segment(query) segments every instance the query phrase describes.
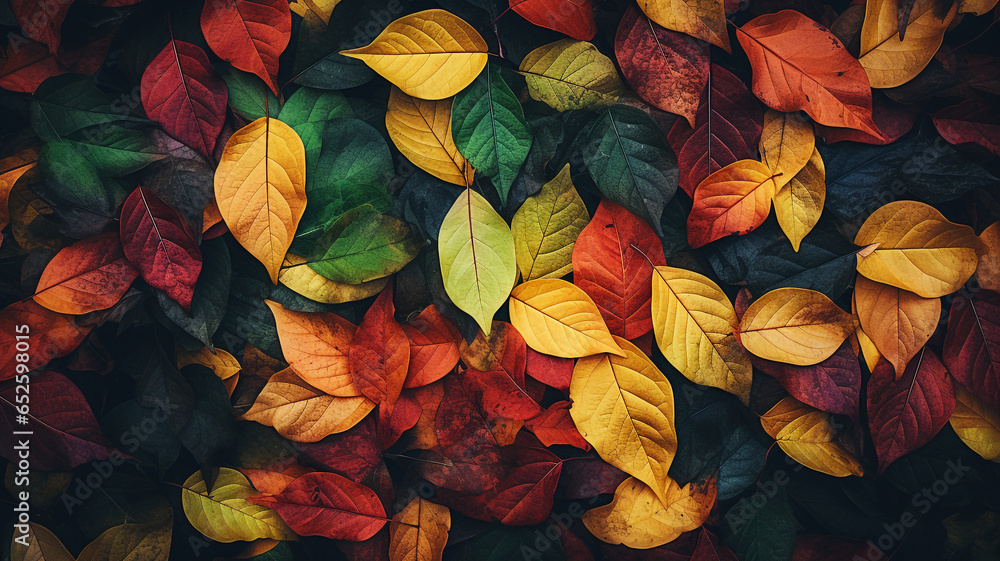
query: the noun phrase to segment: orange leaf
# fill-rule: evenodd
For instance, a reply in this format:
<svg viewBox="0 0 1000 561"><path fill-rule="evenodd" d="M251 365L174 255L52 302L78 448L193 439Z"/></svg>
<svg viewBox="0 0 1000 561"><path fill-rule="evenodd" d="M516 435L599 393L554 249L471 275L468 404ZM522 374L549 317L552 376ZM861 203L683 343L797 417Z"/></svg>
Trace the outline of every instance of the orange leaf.
<svg viewBox="0 0 1000 561"><path fill-rule="evenodd" d="M281 304L265 299L275 318L280 344L285 358L306 383L330 395L341 397L350 397L362 395L353 381L349 364L349 349L356 327L350 322L333 313L323 312L306 313L287 310Z"/></svg>
<svg viewBox="0 0 1000 561"><path fill-rule="evenodd" d="M697 248L733 233L746 234L761 225L768 216L775 189L771 171L766 165L754 160L739 160L711 174L699 184L695 191L693 207L688 217L688 240L691 248Z"/></svg>
<svg viewBox="0 0 1000 561"><path fill-rule="evenodd" d="M139 274L126 259L117 233L109 232L83 240L61 250L47 265L40 278L33 298L36 302L53 311L68 314L84 314L94 311L109 308L119 301Z"/></svg>

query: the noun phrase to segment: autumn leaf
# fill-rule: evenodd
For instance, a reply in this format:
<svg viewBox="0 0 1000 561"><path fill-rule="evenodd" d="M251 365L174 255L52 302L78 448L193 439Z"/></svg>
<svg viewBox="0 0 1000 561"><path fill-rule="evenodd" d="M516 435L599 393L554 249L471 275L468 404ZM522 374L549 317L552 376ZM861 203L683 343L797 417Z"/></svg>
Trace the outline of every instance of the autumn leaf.
<svg viewBox="0 0 1000 561"><path fill-rule="evenodd" d="M453 139L452 126L452 104L450 100L434 101L427 101L412 97L395 87L390 94L388 108L385 119L390 138L402 154L417 167L447 182L466 187L472 183L475 171L459 151Z"/></svg>
<svg viewBox="0 0 1000 561"><path fill-rule="evenodd" d="M237 470L221 467L210 489L200 471L193 474L184 482L181 498L184 512L191 525L208 538L219 542L250 541L261 538L284 540L295 539L295 535L274 510L247 501L257 494L245 476Z"/></svg>
<svg viewBox="0 0 1000 561"><path fill-rule="evenodd" d="M945 32L956 15L957 3L952 3L945 11L938 2L930 0L910 0L908 23L904 27L900 24L899 13L907 3L896 0L874 0L867 3L863 26L860 37L860 55L858 60L865 70L873 88L890 88L903 85L918 75L930 61L941 45Z"/></svg>
<svg viewBox="0 0 1000 561"><path fill-rule="evenodd" d="M855 320L820 292L797 288L780 288L767 293L752 303L741 319L739 329L740 342L745 349L757 356L769 360L803 366L819 363L832 355L855 329Z"/></svg>
<svg viewBox="0 0 1000 561"><path fill-rule="evenodd" d="M415 497L398 513L393 518L394 524L390 524L390 534L389 557L390 561L440 561L448 538L451 525L451 514L447 508L433 503L421 497Z"/></svg>
<svg viewBox="0 0 1000 561"><path fill-rule="evenodd" d="M850 343L845 342L835 353L825 360L814 365L797 366L755 358L751 359L754 366L775 379L795 398L805 404L823 411L849 416L852 420L860 420L860 410L859 399L861 388L862 374L858 357Z"/></svg>
<svg viewBox="0 0 1000 561"><path fill-rule="evenodd" d="M69 552L56 535L46 528L36 523L30 523L27 535L27 546L25 547L22 542L13 539L11 547L11 561L75 561L74 556Z"/></svg>
<svg viewBox="0 0 1000 561"><path fill-rule="evenodd" d="M792 177L790 181L776 191L773 200L775 215L780 226L796 252L800 249L802 241L812 230L820 220L826 199L825 168L820 152L815 148L806 165Z"/></svg>
<svg viewBox="0 0 1000 561"><path fill-rule="evenodd" d="M514 288L511 294L509 309L512 324L524 337L529 347L541 353L568 358L582 357L602 353L621 354L621 350L613 339L596 306L583 290L568 282L557 279L539 279L524 283Z"/></svg>
<svg viewBox="0 0 1000 561"><path fill-rule="evenodd" d="M73 0L55 0L41 5L29 0L13 0L10 5L11 12L24 33L29 38L47 45L49 52L54 55L58 54L61 43L61 29Z"/></svg>
<svg viewBox="0 0 1000 561"><path fill-rule="evenodd" d="M279 90L277 82L278 59L291 39L291 13L285 0L226 0L205 3L200 18L201 30L213 52L240 70L253 73L266 83L277 96Z"/></svg>
<svg viewBox="0 0 1000 561"><path fill-rule="evenodd" d="M990 460L995 460L1000 457L1000 412L985 403L960 385L955 385L956 404L950 419L951 426L962 440L973 450L985 459Z"/></svg>
<svg viewBox="0 0 1000 561"><path fill-rule="evenodd" d="M954 379L992 407L1000 409L1000 355L990 349L996 349L1000 338L1000 295L994 291L983 290L971 296L960 294L955 297L949 314L947 333L944 343L942 358L949 372Z"/></svg>
<svg viewBox="0 0 1000 561"><path fill-rule="evenodd" d="M519 72L525 76L529 93L533 99L540 101L561 112L576 109L592 108L614 104L625 91L612 61L604 55L591 43L569 39L563 39L534 49L520 63Z"/></svg>
<svg viewBox="0 0 1000 561"><path fill-rule="evenodd" d="M23 175L35 167L38 156L37 151L33 149L25 149L14 155L0 160L0 230L4 229L9 223L9 195L14 186ZM3 239L0 233L0 243Z"/></svg>
<svg viewBox="0 0 1000 561"><path fill-rule="evenodd" d="M82 314L111 307L121 299L139 274L127 261L118 234L111 232L83 240L63 249L48 263L39 280L33 298L36 302L53 311L65 314Z"/></svg>
<svg viewBox="0 0 1000 561"><path fill-rule="evenodd" d="M597 24L592 0L509 0L510 8L515 12L533 24L562 33L568 36L581 41L591 41L597 33Z"/></svg>
<svg viewBox="0 0 1000 561"><path fill-rule="evenodd" d="M775 192L774 174L766 165L754 160L739 160L710 175L701 182L695 190L693 207L688 217L687 230L688 244L695 249L733 233L746 234L762 224L769 214L771 201Z"/></svg>
<svg viewBox="0 0 1000 561"><path fill-rule="evenodd" d="M349 349L356 327L339 316L328 312L298 312L286 309L280 303L265 300L275 319L283 354L288 362L305 382L330 395L341 397L354 397L362 395L354 383L349 364Z"/></svg>
<svg viewBox="0 0 1000 561"><path fill-rule="evenodd" d="M642 0L638 5L651 20L668 29L680 32L708 42L720 47L731 53L728 32L726 25L726 17L723 0Z"/></svg>
<svg viewBox="0 0 1000 561"><path fill-rule="evenodd" d="M765 431L775 439L779 447L794 460L811 469L836 477L862 476L862 466L836 439L838 434L830 414L816 410L790 397L786 397L780 401L761 417L761 422Z"/></svg>
<svg viewBox="0 0 1000 561"><path fill-rule="evenodd" d="M996 222L983 230L979 237L980 240L987 249L986 253L981 256L975 275L978 282L981 287L989 290L1000 291L1000 222Z"/></svg>
<svg viewBox="0 0 1000 561"><path fill-rule="evenodd" d="M82 343L92 327L79 324L70 316L53 312L29 299L12 304L0 311L0 350L5 358L0 379L11 379L16 373L23 373L41 367L54 358L67 355ZM17 342L23 340L16 337L24 328L17 329L22 325L27 325L31 336L30 351L26 362L17 360ZM19 363L25 364L27 369L23 372L16 368Z"/></svg>
<svg viewBox="0 0 1000 561"><path fill-rule="evenodd" d="M287 253L278 276L279 283L301 295L313 300L328 304L338 304L362 300L377 294L388 284L389 276L358 284L347 284L333 281L316 272L308 266L308 261L304 258L291 253Z"/></svg>
<svg viewBox="0 0 1000 561"><path fill-rule="evenodd" d="M527 281L542 278L560 278L571 272L573 267L572 259L573 249L589 220L589 214L571 179L568 163L555 178L543 185L539 193L526 199L511 219L511 230L514 238L516 258L522 278Z"/></svg>
<svg viewBox="0 0 1000 561"><path fill-rule="evenodd" d="M433 383L451 371L457 364L460 358L458 342L461 340L461 336L454 324L440 313L435 305L430 305L418 315L401 326L409 342L409 363L404 388L413 388Z"/></svg>
<svg viewBox="0 0 1000 561"><path fill-rule="evenodd" d="M901 376L907 365L930 338L937 327L941 316L941 299L924 299L910 292L878 283L859 275L855 284L854 297L861 326L879 351L895 368L896 377Z"/></svg>
<svg viewBox="0 0 1000 561"><path fill-rule="evenodd" d="M149 559L151 561L166 561L169 557L173 526L172 518L166 520L148 523L127 523L114 526L105 531L83 549L76 561L123 561L133 558Z"/></svg>
<svg viewBox="0 0 1000 561"><path fill-rule="evenodd" d="M764 114L764 125L759 146L762 161L771 171L774 176L775 189L779 190L791 181L793 177L803 169L810 160L815 149L815 137L808 121L796 113L786 113L770 110Z"/></svg>
<svg viewBox="0 0 1000 561"><path fill-rule="evenodd" d="M376 213L371 206L361 206L343 214L317 239L305 265L326 278L337 283L359 285L376 281L400 270L415 257L423 245L407 224L391 216Z"/></svg>
<svg viewBox="0 0 1000 561"><path fill-rule="evenodd" d="M387 287L380 294L363 318L351 341L348 358L354 385L362 395L390 410L401 392L408 371L410 351L408 338L394 318L393 292L391 287Z"/></svg>
<svg viewBox="0 0 1000 561"><path fill-rule="evenodd" d="M546 446L561 444L571 445L584 450L589 450L590 446L583 438L575 426L569 413L571 403L567 401L559 401L551 405L543 412L525 423L525 427L533 433Z"/></svg>

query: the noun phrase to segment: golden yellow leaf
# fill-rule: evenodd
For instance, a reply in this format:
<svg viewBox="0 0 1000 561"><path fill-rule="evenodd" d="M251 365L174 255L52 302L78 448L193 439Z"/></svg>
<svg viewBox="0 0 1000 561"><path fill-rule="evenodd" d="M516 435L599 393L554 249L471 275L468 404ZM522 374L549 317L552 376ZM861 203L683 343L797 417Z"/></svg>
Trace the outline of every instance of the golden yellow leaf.
<svg viewBox="0 0 1000 561"><path fill-rule="evenodd" d="M451 97L469 85L485 67L488 57L488 46L476 30L461 18L441 9L431 9L404 16L390 23L374 41L365 47L341 51L343 55L361 60L408 95L429 100L439 100Z"/></svg>
<svg viewBox="0 0 1000 561"><path fill-rule="evenodd" d="M950 420L951 425L959 437L974 451L985 459L995 461L1000 459L1000 412L984 402L959 384L955 384L956 404Z"/></svg>
<svg viewBox="0 0 1000 561"><path fill-rule="evenodd" d="M566 38L534 49L521 62L519 70L525 77L529 93L533 99L544 102L560 112L575 109L591 108L614 104L624 92L624 87L612 61L590 43Z"/></svg>
<svg viewBox="0 0 1000 561"><path fill-rule="evenodd" d="M188 351L177 345L176 352L178 369L189 365L198 364L211 369L221 380L226 380L237 374L241 370L241 366L236 358L226 350L217 348L214 353L207 347L203 347L195 352Z"/></svg>
<svg viewBox="0 0 1000 561"><path fill-rule="evenodd" d="M340 0L296 0L289 4L291 11L304 18L307 17L307 12L311 12L319 17L325 24L329 24L332 12Z"/></svg>
<svg viewBox="0 0 1000 561"><path fill-rule="evenodd" d="M764 125L759 145L762 162L771 170L776 191L791 181L809 162L815 150L815 137L812 126L804 117L797 113L786 113L769 109L764 116Z"/></svg>
<svg viewBox="0 0 1000 561"><path fill-rule="evenodd" d="M880 359L881 355L870 338L864 331L859 321L857 321L856 329L854 334L856 339L851 341L852 346L857 354L864 360L868 368L869 372L873 372ZM857 318L857 309L854 295L852 292L852 314Z"/></svg>
<svg viewBox="0 0 1000 561"><path fill-rule="evenodd" d="M316 442L330 435L346 431L362 420L376 406L375 402L363 396L347 397L338 397L327 395L302 380L291 367L273 374L250 409L243 415L243 419L274 427L277 432L290 440L298 442Z"/></svg>
<svg viewBox="0 0 1000 561"><path fill-rule="evenodd" d="M978 16L983 15L992 10L997 4L997 0L958 0L958 14L971 13Z"/></svg>
<svg viewBox="0 0 1000 561"><path fill-rule="evenodd" d="M272 283L277 284L278 273L306 206L305 179L306 175L305 152L301 139L290 126L273 118L263 117L236 131L227 142L215 174L214 191L219 211L236 240L264 265L270 275Z"/></svg>
<svg viewBox="0 0 1000 561"><path fill-rule="evenodd" d="M1000 222L996 222L988 227L980 234L979 238L986 248L985 253L980 260L975 275L980 287L991 290L1000 291Z"/></svg>
<svg viewBox="0 0 1000 561"><path fill-rule="evenodd" d="M638 5L648 18L662 27L695 37L720 47L731 53L723 0L639 0Z"/></svg>
<svg viewBox="0 0 1000 561"><path fill-rule="evenodd" d="M148 523L127 523L111 527L86 546L80 554L77 561L168 561L172 535L172 518L163 521Z"/></svg>
<svg viewBox="0 0 1000 561"><path fill-rule="evenodd" d="M926 298L940 297L958 290L976 271L980 254L985 253L985 247L970 227L949 222L940 212L927 204L915 201L895 201L881 207L868 217L856 236L854 245L865 246L878 243L876 248L866 255L859 253L857 257L857 271L872 280L907 290Z"/></svg>
<svg viewBox="0 0 1000 561"><path fill-rule="evenodd" d="M275 318L279 340L285 359L306 383L330 395L340 397L354 397L362 395L354 384L348 360L349 348L356 326L336 314L325 312L298 312L285 309L280 303L265 300Z"/></svg>
<svg viewBox="0 0 1000 561"><path fill-rule="evenodd" d="M449 509L416 496L407 506L392 518L396 523L390 525L389 561L441 561L451 525L451 518Z"/></svg>
<svg viewBox="0 0 1000 561"><path fill-rule="evenodd" d="M765 431L776 440L779 447L790 457L806 467L836 477L845 477L851 475L860 476L864 473L859 461L835 441L836 433L831 414L813 408L798 401L791 397L785 397L760 418Z"/></svg>
<svg viewBox="0 0 1000 561"><path fill-rule="evenodd" d="M453 139L451 125L451 100L437 101L426 101L409 96L397 88L393 88L390 94L386 116L386 125L390 138L403 155L417 167L447 182L462 186L470 185L474 177L475 170L460 153Z"/></svg>
<svg viewBox="0 0 1000 561"><path fill-rule="evenodd" d="M734 332L738 325L737 315L728 298L715 282L700 274L683 269L662 266L655 268L652 277L652 317L654 334L658 347L666 359L686 377L696 383L719 388L738 396L744 404L748 404L752 377L752 369L749 357L736 340Z"/></svg>
<svg viewBox="0 0 1000 561"><path fill-rule="evenodd" d="M790 181L776 192L773 201L776 217L781 228L791 243L794 250L798 251L802 240L818 222L823 210L826 196L825 175L825 167L819 151L815 148L808 162Z"/></svg>
<svg viewBox="0 0 1000 561"><path fill-rule="evenodd" d="M481 194L467 188L457 199L442 221L438 236L438 249L443 282L446 292L456 306L473 317L487 336L490 332L493 316L506 300L516 280L517 272L513 237L507 224Z"/></svg>
<svg viewBox="0 0 1000 561"><path fill-rule="evenodd" d="M800 288L779 288L765 294L750 305L740 321L740 339L745 349L755 355L768 360L803 366L817 364L832 355L857 327L852 315L845 312L822 293Z"/></svg>
<svg viewBox="0 0 1000 561"><path fill-rule="evenodd" d="M311 268L306 266L307 260L291 253L287 253L278 278L279 282L295 292L312 300L328 304L337 304L361 300L378 294L388 284L389 276L359 284L349 284L333 281L317 273Z"/></svg>
<svg viewBox="0 0 1000 561"><path fill-rule="evenodd" d="M602 353L623 354L614 340L595 303L581 288L561 279L537 279L521 284L514 288L510 296L509 311L511 322L532 349L541 353L566 358L575 358Z"/></svg>
<svg viewBox="0 0 1000 561"><path fill-rule="evenodd" d="M181 496L183 509L188 520L194 528L212 540L227 543L265 538L281 540L293 540L298 538L273 509L247 502L246 498L258 494L241 472L221 466L211 489L207 487L200 470L195 472L185 481Z"/></svg>
<svg viewBox="0 0 1000 561"><path fill-rule="evenodd" d="M715 480L710 478L700 484L690 483L681 488L672 478L667 477L666 499L661 501L651 488L634 477L630 477L620 484L611 503L587 511L582 518L585 525L596 537L607 543L624 545L636 549L648 549L658 547L674 540L684 532L694 530L706 521L715 503L716 497Z"/></svg>
<svg viewBox="0 0 1000 561"><path fill-rule="evenodd" d="M856 279L854 296L857 313L862 328L883 357L894 366L897 379L903 374L907 364L931 337L939 322L941 313L941 302L939 298L925 299L913 293L870 280L860 275Z"/></svg>
<svg viewBox="0 0 1000 561"><path fill-rule="evenodd" d="M907 83L923 70L939 49L945 32L956 14L957 4L952 3L946 12L939 0L917 0L913 3L902 41L899 34L899 11L902 6L899 0L868 0L860 38L860 52L859 61L866 72L872 88L891 88Z"/></svg>
<svg viewBox="0 0 1000 561"><path fill-rule="evenodd" d="M579 432L604 460L648 485L662 502L666 503L669 478L667 474L677 449L677 440L674 422L674 399L671 386L666 378L640 349L625 339L613 337L624 352L624 357L610 354L595 355L579 359L574 367L570 385L571 417Z"/></svg>
<svg viewBox="0 0 1000 561"><path fill-rule="evenodd" d="M572 272L572 253L576 239L589 222L589 215L587 209L571 181L569 164L566 164L556 177L544 185L538 194L528 197L512 218L511 228L515 243L517 262L523 279L528 281L540 278L558 278Z"/></svg>
<svg viewBox="0 0 1000 561"><path fill-rule="evenodd" d="M19 542L12 540L10 554L11 561L75 561L73 556L53 533L42 525L35 523L29 523L28 546L24 547Z"/></svg>
<svg viewBox="0 0 1000 561"><path fill-rule="evenodd" d="M18 179L28 171L35 167L38 157L37 151L33 148L28 148L13 155L0 160L0 230L6 227L9 222L9 196ZM2 241L2 234L0 234L0 241Z"/></svg>

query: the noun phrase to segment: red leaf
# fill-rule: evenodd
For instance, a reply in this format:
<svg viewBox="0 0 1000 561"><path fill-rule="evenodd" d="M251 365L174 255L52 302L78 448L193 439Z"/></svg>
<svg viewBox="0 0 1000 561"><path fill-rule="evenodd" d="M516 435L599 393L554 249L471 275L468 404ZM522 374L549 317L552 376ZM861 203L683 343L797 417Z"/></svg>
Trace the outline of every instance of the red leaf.
<svg viewBox="0 0 1000 561"><path fill-rule="evenodd" d="M248 498L248 502L272 508L294 532L302 536L320 536L332 539L342 539L354 541L363 541L375 535L386 523L386 513L377 495L369 488L334 473L322 472L312 472L295 479L280 493L272 495L266 494Z"/></svg>
<svg viewBox="0 0 1000 561"><path fill-rule="evenodd" d="M722 67L712 63L710 80L701 98L693 126L682 120L676 121L666 138L677 156L680 169L680 187L692 198L697 185L712 173L736 161L755 157L763 127L763 112L758 101L747 89L741 80Z"/></svg>
<svg viewBox="0 0 1000 561"><path fill-rule="evenodd" d="M0 312L0 357L8 357L1 360L0 380L8 379L14 376L18 364L26 364L28 370L33 370L47 364L51 359L67 355L83 342L91 327L77 325L73 317L53 312L40 306L32 300L25 300L12 304ZM24 340L16 337L20 335L29 335L29 350L26 363L19 362L17 343Z"/></svg>
<svg viewBox="0 0 1000 561"><path fill-rule="evenodd" d="M353 481L359 483L366 479L382 461L382 448L377 438L374 416L370 415L346 432L329 436L315 443L297 443L296 447L299 453L299 460L304 464L326 471L332 471L344 476Z"/></svg>
<svg viewBox="0 0 1000 561"><path fill-rule="evenodd" d="M73 0L10 0L10 7L19 25L26 36L39 42L46 44L50 53L57 55L61 39L61 27Z"/></svg>
<svg viewBox="0 0 1000 561"><path fill-rule="evenodd" d="M690 561L737 561L736 555L727 547L719 543L719 538L703 527L699 530L697 544Z"/></svg>
<svg viewBox="0 0 1000 561"><path fill-rule="evenodd" d="M896 141L913 128L917 115L903 108L897 104L886 101L883 96L875 96L873 100L873 120L881 132L880 136L849 128L828 127L814 122L815 134L826 143L845 141L858 142L877 145L885 145Z"/></svg>
<svg viewBox="0 0 1000 561"><path fill-rule="evenodd" d="M394 319L395 310L392 298L392 288L390 283L381 293L366 313L350 344L348 356L354 384L361 394L378 403L388 412L392 408L402 389L408 368L410 351L408 339L399 325Z"/></svg>
<svg viewBox="0 0 1000 561"><path fill-rule="evenodd" d="M651 21L635 5L631 5L620 22L615 40L615 54L627 82L642 99L663 110L685 117L693 128L701 95L706 86L709 70L709 44L684 34L662 28Z"/></svg>
<svg viewBox="0 0 1000 561"><path fill-rule="evenodd" d="M938 111L932 117L933 122L940 135L951 144L974 143L981 145L996 155L1000 155L1000 115L996 112L996 107L988 105L979 100L970 99Z"/></svg>
<svg viewBox="0 0 1000 561"><path fill-rule="evenodd" d="M521 16L533 24L543 28L550 29L581 41L589 41L595 37L597 31L597 27L592 0L510 0L510 7Z"/></svg>
<svg viewBox="0 0 1000 561"><path fill-rule="evenodd" d="M455 375L463 378L467 387L485 412L491 418L502 418L518 420L530 419L542 413L542 408L530 395L525 387L523 373L520 379L520 384L505 371L480 371L470 368L467 372Z"/></svg>
<svg viewBox="0 0 1000 561"><path fill-rule="evenodd" d="M575 361L571 359L546 355L528 348L526 354L526 373L532 378L561 391L568 394L570 382Z"/></svg>
<svg viewBox="0 0 1000 561"><path fill-rule="evenodd" d="M287 0L221 0L205 2L200 19L201 29L212 51L238 69L258 75L277 96L279 88L277 84L278 58L287 46L291 36L291 13Z"/></svg>
<svg viewBox="0 0 1000 561"><path fill-rule="evenodd" d="M910 362L902 376L896 381L894 367L886 360L880 359L873 372L867 388L867 406L869 417L869 426L879 460L879 473L883 472L893 461L929 442L948 421L955 407L954 387L945 367L933 352L925 347Z"/></svg>
<svg viewBox="0 0 1000 561"><path fill-rule="evenodd" d="M202 261L199 247L182 215L152 191L140 185L132 192L123 205L121 219L121 242L126 257L139 271L142 277L150 286L162 290L181 305L185 311L190 311L195 285L202 266Z"/></svg>
<svg viewBox="0 0 1000 561"><path fill-rule="evenodd" d="M47 265L40 278L33 299L52 311L69 314L82 314L111 307L126 293L139 273L125 259L118 233L108 232L81 241L61 250Z"/></svg>
<svg viewBox="0 0 1000 561"><path fill-rule="evenodd" d="M415 318L401 326L409 341L410 356L408 370L404 388L414 388L432 383L451 371L457 364L460 357L458 343L462 340L462 336L452 321L442 316L435 306L431 305L426 308Z"/></svg>
<svg viewBox="0 0 1000 561"><path fill-rule="evenodd" d="M493 497L487 505L487 514L507 525L527 525L538 524L545 521L552 509L555 491L563 465L562 459L543 448L516 445L507 451L513 452L515 465L504 480L495 488Z"/></svg>
<svg viewBox="0 0 1000 561"><path fill-rule="evenodd" d="M1000 293L988 290L979 290L971 299L963 293L957 293L949 314L948 327L943 349L943 360L952 376L967 389L993 407L1000 409Z"/></svg>
<svg viewBox="0 0 1000 561"><path fill-rule="evenodd" d="M0 59L0 87L8 90L32 94L42 82L50 77L70 72L89 74L95 73L103 63L110 45L110 36L83 46L72 51L64 52L60 60L47 50L44 44L25 39L19 36L12 36L6 50L6 56Z"/></svg>
<svg viewBox="0 0 1000 561"><path fill-rule="evenodd" d="M766 104L774 109L785 112L804 110L817 122L824 125L857 129L879 137L880 133L872 120L872 100L870 83L862 66L830 31L797 11L786 9L774 14L760 16L738 28L737 36L753 67L753 92Z"/></svg>
<svg viewBox="0 0 1000 561"><path fill-rule="evenodd" d="M545 446L550 446L558 444L564 444L573 446L589 451L590 446L576 428L569 414L569 408L571 404L569 401L560 401L553 404L541 414L525 423L525 427L534 433Z"/></svg>
<svg viewBox="0 0 1000 561"><path fill-rule="evenodd" d="M114 445L105 438L83 394L67 377L55 372L36 372L30 376L30 398L27 424L17 423L19 405L17 396L26 394L22 391L17 391L18 385L13 382L6 383L0 391L0 407L3 411L3 421L0 425L6 438L10 438L11 446L3 446L3 457L16 466L18 453L14 448L13 442L19 438L13 431L34 431L31 436L30 459L32 469L44 471L66 471L92 460L106 460L114 449ZM38 340L33 338L30 343L37 346ZM124 458L124 454L115 452Z"/></svg>
<svg viewBox="0 0 1000 561"><path fill-rule="evenodd" d="M378 427L378 435L382 450L390 448L400 437L406 431L415 426L421 416L421 408L420 404L411 393L404 391L399 396L387 422L380 415Z"/></svg>
<svg viewBox="0 0 1000 561"><path fill-rule="evenodd" d="M211 65L207 55L200 47L183 41L171 40L146 68L141 79L141 100L147 116L161 125L166 132L206 157L211 156L224 125L228 100L228 87Z"/></svg>
<svg viewBox="0 0 1000 561"><path fill-rule="evenodd" d="M606 199L603 199L590 222L579 235L573 250L574 282L592 298L598 307L611 333L629 339L637 338L652 329L650 305L652 267L643 254L657 266L666 264L661 241L646 222ZM632 246L638 247L638 253Z"/></svg>
<svg viewBox="0 0 1000 561"><path fill-rule="evenodd" d="M751 361L756 368L777 379L790 394L800 401L815 408L832 413L846 415L857 421L859 417L859 398L862 379L860 363L849 342L845 342L835 353L821 363L810 366L797 366L769 361L751 355Z"/></svg>
<svg viewBox="0 0 1000 561"><path fill-rule="evenodd" d="M527 345L524 339L512 325L506 322L494 321L488 339L481 330L471 345L462 344L460 351L463 360L469 367L468 372L461 375L464 386L491 419L501 417L522 420L530 418L540 413L541 409L528 392L525 378Z"/></svg>
<svg viewBox="0 0 1000 561"><path fill-rule="evenodd" d="M588 499L600 494L613 494L617 487L630 476L605 462L592 452L592 455L574 459L566 463L564 467L563 482L564 496L569 499Z"/></svg>

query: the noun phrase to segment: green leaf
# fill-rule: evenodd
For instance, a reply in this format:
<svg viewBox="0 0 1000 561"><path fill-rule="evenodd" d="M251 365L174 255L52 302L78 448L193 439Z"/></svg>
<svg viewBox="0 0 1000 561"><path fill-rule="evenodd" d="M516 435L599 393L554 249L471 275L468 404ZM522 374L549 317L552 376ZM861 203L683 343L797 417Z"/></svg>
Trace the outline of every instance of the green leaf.
<svg viewBox="0 0 1000 561"><path fill-rule="evenodd" d="M93 77L70 74L52 77L42 83L35 92L29 110L31 125L43 141L59 140L88 127L124 120L139 122L147 122L143 119L129 116L124 109L115 109L111 104L106 94L96 87Z"/></svg>
<svg viewBox="0 0 1000 561"><path fill-rule="evenodd" d="M292 127L302 140L308 156L312 152L318 153L322 145L322 139L325 122L338 117L354 117L354 111L346 98L340 92L319 90L303 87L296 91L283 105L277 118Z"/></svg>
<svg viewBox="0 0 1000 561"><path fill-rule="evenodd" d="M500 195L501 201L505 204L512 184L527 156L532 142L531 133L519 102L500 74L500 66L490 64L467 89L455 96L452 108L452 132L459 151L473 166L476 170L491 178Z"/></svg>
<svg viewBox="0 0 1000 561"><path fill-rule="evenodd" d="M140 131L115 126L111 126L106 133L91 137L89 143L73 142L72 145L89 161L102 176L120 177L138 171L153 162L165 158L166 154L159 153L155 147L150 144L147 137Z"/></svg>
<svg viewBox="0 0 1000 561"><path fill-rule="evenodd" d="M38 187L37 194L52 206L64 221L77 230L93 230L94 235L115 217L116 210L127 194L114 180L103 181L97 169L80 152L72 141L63 140L48 143L40 150L38 164L42 179Z"/></svg>
<svg viewBox="0 0 1000 561"><path fill-rule="evenodd" d="M267 85L256 75L240 71L228 65L219 65L217 69L226 83L229 91L229 105L233 111L248 121L253 121L263 117L269 111L268 116L276 118L281 110L281 105L278 99Z"/></svg>
<svg viewBox="0 0 1000 561"><path fill-rule="evenodd" d="M630 107L617 105L605 108L589 130L583 150L583 157L593 179L604 196L635 214L645 218L658 235L663 236L660 224L660 217L666 204L673 196L677 188L679 176L677 161L656 124L644 111Z"/></svg>
<svg viewBox="0 0 1000 561"><path fill-rule="evenodd" d="M506 301L515 283L517 274L514 239L507 224L481 194L467 188L457 199L442 222L438 237L438 248L443 282L446 293L458 308L473 317L488 337L494 314Z"/></svg>
<svg viewBox="0 0 1000 561"><path fill-rule="evenodd" d="M742 499L727 512L726 518L730 532L726 538L726 543L736 554L740 561L790 561L796 539L795 523L790 505L784 492L780 492L773 496L756 495Z"/></svg>
<svg viewBox="0 0 1000 561"><path fill-rule="evenodd" d="M413 259L424 244L415 237L407 224L395 218L373 212L372 207L361 207L345 214L335 222L317 241L314 250L306 262L314 271L333 281L351 284L357 284L386 276L396 272Z"/></svg>

